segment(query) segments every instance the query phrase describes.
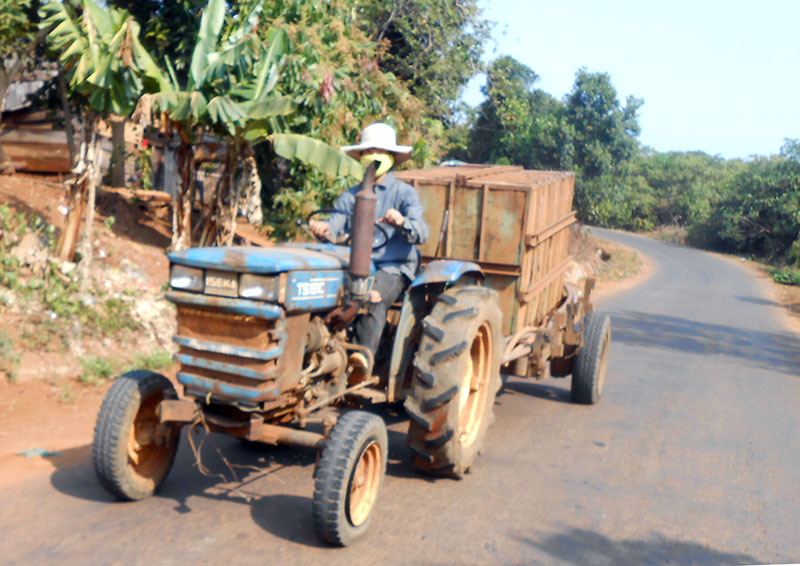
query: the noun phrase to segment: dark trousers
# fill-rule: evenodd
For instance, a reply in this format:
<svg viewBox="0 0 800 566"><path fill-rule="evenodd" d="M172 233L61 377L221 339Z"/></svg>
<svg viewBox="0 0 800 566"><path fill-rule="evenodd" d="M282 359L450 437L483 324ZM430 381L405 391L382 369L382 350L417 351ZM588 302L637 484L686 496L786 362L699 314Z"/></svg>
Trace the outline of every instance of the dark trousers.
<svg viewBox="0 0 800 566"><path fill-rule="evenodd" d="M376 290L381 296L381 301L377 303L366 303L367 312L358 316L354 323L354 334L355 342L370 349L376 355L382 333L387 320L388 309L400 296L411 282L404 274L392 274L382 270L378 270L375 275L372 289Z"/></svg>

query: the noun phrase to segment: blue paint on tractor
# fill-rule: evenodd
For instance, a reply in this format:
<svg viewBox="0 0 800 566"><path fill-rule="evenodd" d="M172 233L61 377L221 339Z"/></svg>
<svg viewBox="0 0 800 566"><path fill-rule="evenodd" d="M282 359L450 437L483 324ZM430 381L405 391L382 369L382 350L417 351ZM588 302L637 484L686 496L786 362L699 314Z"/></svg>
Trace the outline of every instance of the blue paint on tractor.
<svg viewBox="0 0 800 566"><path fill-rule="evenodd" d="M186 337L174 336L173 341L180 345L197 350L251 359L264 360L270 360L278 357L283 353L285 340L282 339L279 345L269 350L261 350L210 342L202 341Z"/></svg>
<svg viewBox="0 0 800 566"><path fill-rule="evenodd" d="M230 298L178 291L170 291L166 293L167 300L177 304L223 309L229 312L248 315L269 320L282 319L284 310L279 306L267 303L237 298Z"/></svg>
<svg viewBox="0 0 800 566"><path fill-rule="evenodd" d="M288 311L301 310L307 312L328 309L336 306L343 294L344 280L344 273L340 271L297 271L288 274L286 288L285 306Z"/></svg>
<svg viewBox="0 0 800 566"><path fill-rule="evenodd" d="M349 257L341 251L350 249L331 245L324 246L298 245L289 244L266 248L225 247L194 248L167 254L171 262L192 267L228 270L238 272L260 273L267 274L298 270L346 269Z"/></svg>
<svg viewBox="0 0 800 566"><path fill-rule="evenodd" d="M213 371L231 374L255 380L267 380L275 377L275 370L271 369L266 372L260 372L235 364L210 360L203 358L186 354L178 353L173 357L183 366L187 366L196 367Z"/></svg>
<svg viewBox="0 0 800 566"><path fill-rule="evenodd" d="M222 397L235 400L254 402L261 402L275 400L278 396L280 392L276 389L269 389L267 390L235 385L182 372L177 373L178 382L191 390L200 397L204 397L209 393L214 397Z"/></svg>
<svg viewBox="0 0 800 566"><path fill-rule="evenodd" d="M411 284L410 287L414 287L432 283L449 283L454 282L463 276L469 273L473 273L484 276L478 264L469 261L447 260L432 260L423 269L423 270Z"/></svg>

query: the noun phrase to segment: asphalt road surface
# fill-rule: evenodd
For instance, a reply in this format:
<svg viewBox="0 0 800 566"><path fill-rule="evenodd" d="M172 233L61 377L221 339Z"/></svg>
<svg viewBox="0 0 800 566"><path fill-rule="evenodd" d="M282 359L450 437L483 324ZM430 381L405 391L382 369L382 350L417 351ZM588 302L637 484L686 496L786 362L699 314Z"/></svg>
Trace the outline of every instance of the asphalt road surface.
<svg viewBox="0 0 800 566"><path fill-rule="evenodd" d="M613 342L604 399L596 407L576 406L568 402L569 379L532 382L509 380L498 400L487 444L472 473L460 481L422 477L412 468L404 434L407 425L400 414L383 413L390 422L390 465L374 521L367 536L349 549L332 549L317 542L311 524L314 454L295 448L253 449L226 437L211 436L204 449L206 465L220 476L207 479L195 466L185 436L172 472L159 495L138 503L116 503L96 484L85 445L70 451L75 464L34 476L2 494L0 509L0 562L4 564L186 564L592 564L743 564L800 562L800 337L782 329L777 311L747 271L734 263L690 249L627 235L600 232L644 252L655 264L654 274L637 288L611 297L597 306L613 316ZM239 479L233 482L214 445L234 464Z"/></svg>

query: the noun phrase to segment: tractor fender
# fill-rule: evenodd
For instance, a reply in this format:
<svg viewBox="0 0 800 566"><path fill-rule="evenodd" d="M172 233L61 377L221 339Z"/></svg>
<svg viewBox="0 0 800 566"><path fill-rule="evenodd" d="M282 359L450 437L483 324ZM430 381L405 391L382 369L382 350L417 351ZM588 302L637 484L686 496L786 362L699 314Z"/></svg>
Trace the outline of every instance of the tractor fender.
<svg viewBox="0 0 800 566"><path fill-rule="evenodd" d="M473 262L456 260L431 260L409 286L412 288L433 283L451 283L455 282L466 274L474 274L483 278L483 274L479 265Z"/></svg>

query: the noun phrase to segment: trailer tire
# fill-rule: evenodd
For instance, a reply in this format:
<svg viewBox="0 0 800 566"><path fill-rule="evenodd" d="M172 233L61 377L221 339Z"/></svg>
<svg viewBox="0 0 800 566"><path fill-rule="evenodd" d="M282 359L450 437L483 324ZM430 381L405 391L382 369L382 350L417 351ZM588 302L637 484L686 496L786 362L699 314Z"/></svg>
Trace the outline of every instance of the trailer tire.
<svg viewBox="0 0 800 566"><path fill-rule="evenodd" d="M387 462L388 440L385 424L381 418L365 411L353 410L343 414L333 428L324 447L317 467L313 503L313 520L316 533L324 541L334 545L347 546L365 533L373 516L374 507L382 486Z"/></svg>
<svg viewBox="0 0 800 566"><path fill-rule="evenodd" d="M602 395L607 369L611 337L611 323L608 315L596 312L592 312L586 315L583 324L583 346L578 350L573 368L571 387L571 399L574 403L585 404L594 404L598 403Z"/></svg>
<svg viewBox="0 0 800 566"><path fill-rule="evenodd" d="M171 469L177 449L180 430L179 426L160 428L156 409L162 400L179 398L172 384L164 375L144 370L135 370L119 376L115 381L104 398L95 426L92 453L93 468L100 483L110 494L124 500L139 500L150 496L157 490Z"/></svg>
<svg viewBox="0 0 800 566"><path fill-rule="evenodd" d="M469 470L481 448L488 427L491 421L495 395L500 386L500 361L502 346L502 316L496 291L483 287L472 285L451 289L440 295L430 314L422 321L423 331L414 361L414 377L411 393L404 405L410 418L408 440L414 465L423 472L460 478Z"/></svg>

